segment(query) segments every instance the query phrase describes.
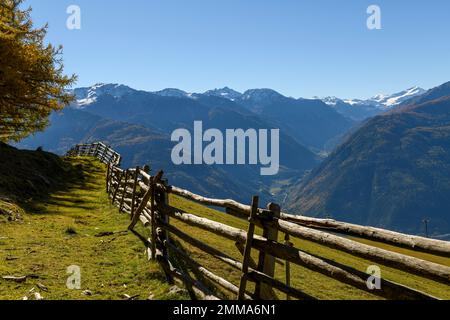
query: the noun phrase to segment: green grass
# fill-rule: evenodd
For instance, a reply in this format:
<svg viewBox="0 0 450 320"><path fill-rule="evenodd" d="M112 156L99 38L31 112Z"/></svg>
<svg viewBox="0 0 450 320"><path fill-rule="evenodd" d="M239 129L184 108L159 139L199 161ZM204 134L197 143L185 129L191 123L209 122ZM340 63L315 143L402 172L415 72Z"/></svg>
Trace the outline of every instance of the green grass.
<svg viewBox="0 0 450 320"><path fill-rule="evenodd" d="M123 299L124 294L131 296L139 295L138 299L146 299L153 294L155 299L184 299L184 296L167 295L170 287L157 263L147 261L144 245L136 236L128 232L106 237L94 237L101 232L118 232L126 230L129 223L129 215L119 214L118 209L109 204L104 186L105 166L92 159L79 158L69 161L75 165L83 166L84 179L69 186L63 191L54 193L42 203L33 203L33 211L23 214L23 222L9 222L5 220L0 220L0 299L22 299L33 287L46 299ZM68 277L67 268L72 265L81 267L81 290L72 290L67 288L66 283ZM24 276L32 275L24 284L3 280L2 276ZM38 289L38 283L48 287L48 293ZM89 290L94 294L90 296L82 295L83 290ZM138 227L138 232L144 232Z"/></svg>
<svg viewBox="0 0 450 320"><path fill-rule="evenodd" d="M20 299L33 288L39 291L37 284L42 284L49 288L49 292L40 292L45 299L123 299L124 293L130 296L139 295L139 299L145 299L152 293L155 299L184 299L188 297L167 294L170 287L157 263L147 261L142 242L133 234L126 232L100 238L94 236L102 232L118 232L126 230L130 218L124 214L119 214L118 209L110 205L104 187L105 167L94 160L85 158L71 158L70 163L83 169L83 178L39 201L34 202L23 216L23 222L0 221L0 276L14 276L35 275L22 284L0 279L0 299ZM378 299L380 298L301 267L292 265L291 282L293 286L320 299ZM385 266L380 266L383 278L400 283L444 299L450 299L450 291L448 286ZM295 246L303 250L364 271L375 263L307 241L294 239ZM247 222L176 196L170 196L170 204L191 213L242 229L247 231ZM219 249L238 260L243 259L234 243L219 236L171 219L171 223L190 235ZM238 285L240 277L239 271L180 241L193 258L210 270ZM450 266L450 259L444 258L365 240L355 239L359 241ZM81 266L82 290L71 290L66 287L67 268L72 265ZM276 277L283 282L285 275L283 265L277 264ZM139 226L136 231L148 237L148 231ZM80 293L85 290L93 291L93 296L87 297ZM279 297L284 299L285 295L279 293ZM252 256L256 260L256 249ZM284 236L280 234L280 242Z"/></svg>
<svg viewBox="0 0 450 320"><path fill-rule="evenodd" d="M350 299L354 300L365 299L380 299L379 297L369 293L339 282L316 272L291 264L291 285L319 299ZM450 299L450 290L449 286L416 276L402 271L378 264L381 269L383 278L417 289L443 299ZM365 272L368 266L377 264L309 241L292 239L296 247L312 254L326 258L352 267ZM247 223L244 221L215 210L191 202L173 195L170 200L172 205L188 212L238 228L247 230ZM172 219L173 223L190 235L220 249L232 257L241 261L242 257L233 242L211 233L203 231ZM185 243L184 246L191 252L193 257L208 269L226 278L235 284L239 285L240 273L236 270ZM417 252L371 241L352 238L355 240L427 260L445 265L450 266L450 259ZM276 278L285 281L285 269L284 265L276 264ZM256 250L253 250L253 258L257 262ZM284 235L280 235L280 242L284 241ZM279 297L284 299L285 295L279 293Z"/></svg>

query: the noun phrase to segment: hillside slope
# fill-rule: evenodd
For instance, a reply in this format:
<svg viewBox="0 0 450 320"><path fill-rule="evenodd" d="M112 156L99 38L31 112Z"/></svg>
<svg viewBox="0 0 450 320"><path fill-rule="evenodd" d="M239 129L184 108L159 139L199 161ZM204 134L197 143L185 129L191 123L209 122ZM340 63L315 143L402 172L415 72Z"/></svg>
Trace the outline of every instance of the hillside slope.
<svg viewBox="0 0 450 320"><path fill-rule="evenodd" d="M140 300L146 300L151 294L153 299L184 299L188 296L170 293L171 286L165 281L165 277L157 264L148 262L144 252L144 246L135 235L126 231L129 221L129 217L119 214L117 209L109 205L104 187L105 167L96 160L83 158L62 160L54 155L47 154L46 156L79 170L80 175L61 188L55 188L44 198L35 199L28 203L25 214L15 222L0 220L0 300L19 300L26 296L32 299L32 292L38 292L46 300L93 300L126 300L125 294ZM71 274L67 272L67 268L74 265L81 268L81 290L67 289L66 282ZM41 170L40 177L52 180L51 170L57 174L59 167L49 164L47 172L38 166L30 165L30 169ZM6 276L27 277L24 282L9 281L2 278ZM12 164L23 161L19 159L4 161L0 152L0 164ZM111 236L97 237L102 232L117 232ZM42 158L39 154L27 152L27 157ZM22 171L16 169L15 174L23 174L29 169L22 167ZM0 171L1 183L5 175L4 167ZM17 190L9 189L9 196L13 197ZM82 294L85 290L89 290L91 295Z"/></svg>
<svg viewBox="0 0 450 320"><path fill-rule="evenodd" d="M79 168L64 161L57 155L39 150L35 151L20 150L0 142L0 198L12 200L21 204L25 204L34 200L47 197L52 191L66 188L69 181L79 178L81 173Z"/></svg>
<svg viewBox="0 0 450 320"><path fill-rule="evenodd" d="M341 146L316 170L307 179L291 189L289 207L291 212L323 217L330 216L334 218L359 224L376 226L411 233L422 234L424 230L423 219L429 220L429 233L434 236L444 235L450 233L450 161L450 98L443 98L417 105L411 105L373 119L367 123L354 134Z"/></svg>

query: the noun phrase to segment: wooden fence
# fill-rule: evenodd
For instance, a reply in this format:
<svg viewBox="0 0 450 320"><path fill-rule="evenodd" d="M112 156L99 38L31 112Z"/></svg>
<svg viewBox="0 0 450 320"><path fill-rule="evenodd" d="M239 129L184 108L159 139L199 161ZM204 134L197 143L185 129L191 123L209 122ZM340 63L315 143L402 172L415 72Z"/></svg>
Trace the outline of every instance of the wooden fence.
<svg viewBox="0 0 450 320"><path fill-rule="evenodd" d="M111 148L107 146L101 142L89 144L79 144L67 152L67 156L90 156L98 158L102 163L115 165L116 166L120 166L121 160L121 155L116 152Z"/></svg>
<svg viewBox="0 0 450 320"><path fill-rule="evenodd" d="M119 166L121 156L100 142L95 144L78 146L70 151L69 155L94 156L108 164L106 187L110 200L122 212L129 213L131 221L128 230L133 231L137 223L141 223L150 230L150 238L145 240L150 258L159 261L169 280L175 279L184 283L191 293L204 299L218 299L217 290L211 288L211 283L218 287L235 295L238 300L257 299L277 299L274 289L286 294L286 298L311 299L315 298L290 285L290 265L295 264L319 273L344 283L387 299L437 299L431 295L385 279L380 279L381 289L371 289L367 284L368 274L351 267L306 252L294 247L290 241L292 237L307 240L363 258L445 284L450 286L450 267L358 242L336 234L356 236L445 257L450 257L450 242L443 241L402 234L381 229L360 226L327 219L317 219L283 213L277 204L271 203L265 208L260 208L258 196L253 197L250 206L231 200L211 199L168 184L163 178L163 171L152 177L148 166L123 170ZM186 212L171 205L169 199L170 194L207 206L222 208L224 213L248 221L247 231ZM175 238L180 239L203 252L241 272L241 280L238 286L202 266L186 252L176 245ZM242 259L238 261L216 248L193 237L171 223L173 219L222 237L226 240L233 241L242 253ZM173 261L174 257L208 280L207 284L177 267ZM275 264L277 260L285 261L286 273L286 281L281 281L275 278ZM258 261L254 262L251 256L253 249L258 252ZM255 227L263 228L262 236L255 234ZM254 290L248 291L248 282L254 282ZM285 242L278 241L284 235Z"/></svg>

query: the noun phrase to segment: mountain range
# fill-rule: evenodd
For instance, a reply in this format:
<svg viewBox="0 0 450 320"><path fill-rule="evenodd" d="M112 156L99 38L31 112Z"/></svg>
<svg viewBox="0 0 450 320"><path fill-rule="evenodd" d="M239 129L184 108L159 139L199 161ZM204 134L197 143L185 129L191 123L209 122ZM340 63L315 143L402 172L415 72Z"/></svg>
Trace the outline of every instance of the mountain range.
<svg viewBox="0 0 450 320"><path fill-rule="evenodd" d="M338 112L347 117L356 121L361 121L387 111L396 107L409 100L422 95L427 91L419 87L415 86L400 92L392 94L378 94L371 98L363 100L361 99L342 99L335 97L318 98L328 105L333 107Z"/></svg>
<svg viewBox="0 0 450 320"><path fill-rule="evenodd" d="M74 93L77 99L71 107L111 119L144 125L168 134L177 128L190 128L195 120L206 121L216 128L236 128L232 126L241 124L245 127L250 128L245 124L253 125L251 119L255 120L260 123L255 128L273 127L282 128L283 133L295 139L297 143L316 152L324 150L330 151L340 140L357 122L346 117L330 106L318 99L297 99L286 97L271 89L254 89L241 93L229 88L211 90L202 94L190 93L177 89L166 89L155 92L138 91L122 85L112 84L100 84L87 88L74 89ZM215 110L216 114L225 111L233 111L227 117L232 117L239 123L233 124L213 116L210 110ZM153 115L158 114L158 121L154 121ZM237 117L245 118L238 121Z"/></svg>
<svg viewBox="0 0 450 320"><path fill-rule="evenodd" d="M23 140L18 146L31 149L41 146L46 150L62 154L75 144L100 140L106 142L124 156L123 167L150 164L154 171L164 168L170 183L210 197L231 198L247 203L253 194L260 194L262 202L277 201L292 213L322 217L331 216L345 221L389 228L414 233L421 233L423 219L430 219L431 232L436 235L450 233L449 220L444 213L448 204L445 200L448 154L450 148L446 143L448 120L445 112L448 102L445 97L450 96L449 83L427 91L414 87L392 95L377 95L369 99L341 99L333 97L308 99L287 97L271 89L252 89L241 93L228 87L210 90L203 93L189 93L174 87L155 92L136 90L124 85L114 84L98 84L91 87L73 89L77 101L62 111L51 115L49 129ZM175 166L171 160L171 151L175 143L169 139L173 130L181 128L192 130L194 122L202 120L204 129L280 129L280 173L275 176L261 177L257 167L250 165L228 166L187 165Z"/></svg>
<svg viewBox="0 0 450 320"><path fill-rule="evenodd" d="M50 127L45 131L22 141L19 146L26 148L44 147L44 149L62 154L76 143L101 140L109 144L124 156L123 166L128 167L150 163L154 170L164 169L172 183L209 196L222 197L229 197L248 202L252 195L258 193L267 201L274 199L278 190L294 177L299 177L319 163L320 157L281 128L280 135L280 173L274 177L262 177L257 167L251 165L229 166L184 165L178 166L172 165L171 150L175 144L169 139L175 129L185 128L191 130L195 121L203 121L204 130L214 128L224 131L228 129L264 129L279 128L275 122L261 116L244 106L229 99L209 94L184 94L181 90L169 89L154 93L135 90L122 85L107 84L75 89L74 93L77 99L72 105L61 112L52 114ZM323 104L339 120L349 122L330 108ZM304 120L298 118L299 124ZM330 136L324 136L324 141Z"/></svg>
<svg viewBox="0 0 450 320"><path fill-rule="evenodd" d="M316 96L310 99L286 97L272 89L251 89L241 93L228 87L217 89L209 90L203 93L191 93L175 88L169 88L154 92L147 92L165 97L198 99L200 97L205 96L216 97L226 99L249 107L255 111L260 111L265 106L269 105L274 102L279 103L280 100L291 101L295 100L300 101L306 101L319 100L331 107L336 111L346 117L356 121L360 121L393 108L412 98L423 95L427 90L415 86L408 89L392 94L379 94L367 99L347 99L330 96L321 98ZM129 93L138 91L124 85L114 84L97 84L93 86L85 88L78 88L73 90L77 98L76 103L80 108L82 108L96 101L97 97L103 95L108 94L117 98Z"/></svg>

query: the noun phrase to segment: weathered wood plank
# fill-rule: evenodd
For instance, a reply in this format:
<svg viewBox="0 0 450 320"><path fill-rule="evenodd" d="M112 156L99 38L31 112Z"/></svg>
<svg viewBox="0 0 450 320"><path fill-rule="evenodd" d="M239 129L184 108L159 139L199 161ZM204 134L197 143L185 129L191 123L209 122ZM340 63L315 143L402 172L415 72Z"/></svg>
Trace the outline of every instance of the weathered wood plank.
<svg viewBox="0 0 450 320"><path fill-rule="evenodd" d="M373 291L367 288L366 284L367 274L360 272L349 267L343 270L342 266L332 265L324 260L310 255L297 249L265 239L265 238L255 235L253 241L253 243L258 250L262 250L274 256L308 268L363 290L371 292L378 295L390 298L397 296L397 298L402 291L405 298L424 299L433 299L433 297L406 287L394 284L385 280L381 280L386 284L382 286L383 290L379 291ZM192 226L196 226L204 230L212 232L231 240L245 242L246 240L246 235L245 231L203 218L198 217L190 214L180 212L176 210L167 210L167 213L176 219L188 224Z"/></svg>
<svg viewBox="0 0 450 320"><path fill-rule="evenodd" d="M298 216L282 213L280 217L284 220L298 224L306 227L336 231L344 234L351 235L382 242L419 251L446 257L450 257L450 242L409 235L378 228L357 225L338 221L330 219L319 219L302 216Z"/></svg>
<svg viewBox="0 0 450 320"><path fill-rule="evenodd" d="M382 264L418 275L446 284L450 284L450 267L394 252L371 246L364 244L328 233L305 227L283 220L275 220L275 223L279 230L292 236L316 242L334 249L340 250L362 258L368 259Z"/></svg>
<svg viewBox="0 0 450 320"><path fill-rule="evenodd" d="M412 249L448 257L450 256L450 242L425 238L421 237L403 234L386 230L369 227L364 227L336 221L332 220L323 220L297 216L281 213L281 219L305 225L309 227L319 227L325 229L333 229L348 234L356 235L400 246L407 247ZM175 194L204 205L220 207L229 209L228 213L232 214L236 216L240 215L241 219L246 216L250 210L250 206L228 199L218 199L208 198L177 187L172 186L168 188L168 192Z"/></svg>
<svg viewBox="0 0 450 320"><path fill-rule="evenodd" d="M232 293L238 295L239 291L239 288L227 280L221 277L210 271L202 266L188 255L185 251L179 249L178 247L171 243L168 244L171 251L177 255L180 259L201 274L218 285ZM245 300L251 300L251 297L249 295L245 295Z"/></svg>
<svg viewBox="0 0 450 320"><path fill-rule="evenodd" d="M245 297L246 287L248 277L249 269L249 265L251 258L252 243L255 230L255 225L253 221L255 220L259 202L259 197L254 196L252 200L252 204L251 209L248 229L246 237L246 242L244 250L242 267L241 272L242 270L242 275L240 281L239 291L237 299L242 301Z"/></svg>
<svg viewBox="0 0 450 320"><path fill-rule="evenodd" d="M161 226L171 233L190 244L211 255L215 258L233 267L238 270L242 270L242 263L230 257L224 253L186 234L173 226L162 223L161 222ZM299 299L308 300L314 300L315 298L297 289L288 287L283 283L264 274L254 269L249 268L249 273L248 275L250 280L256 282L262 281L272 285L278 289L283 292L289 292L293 296Z"/></svg>

